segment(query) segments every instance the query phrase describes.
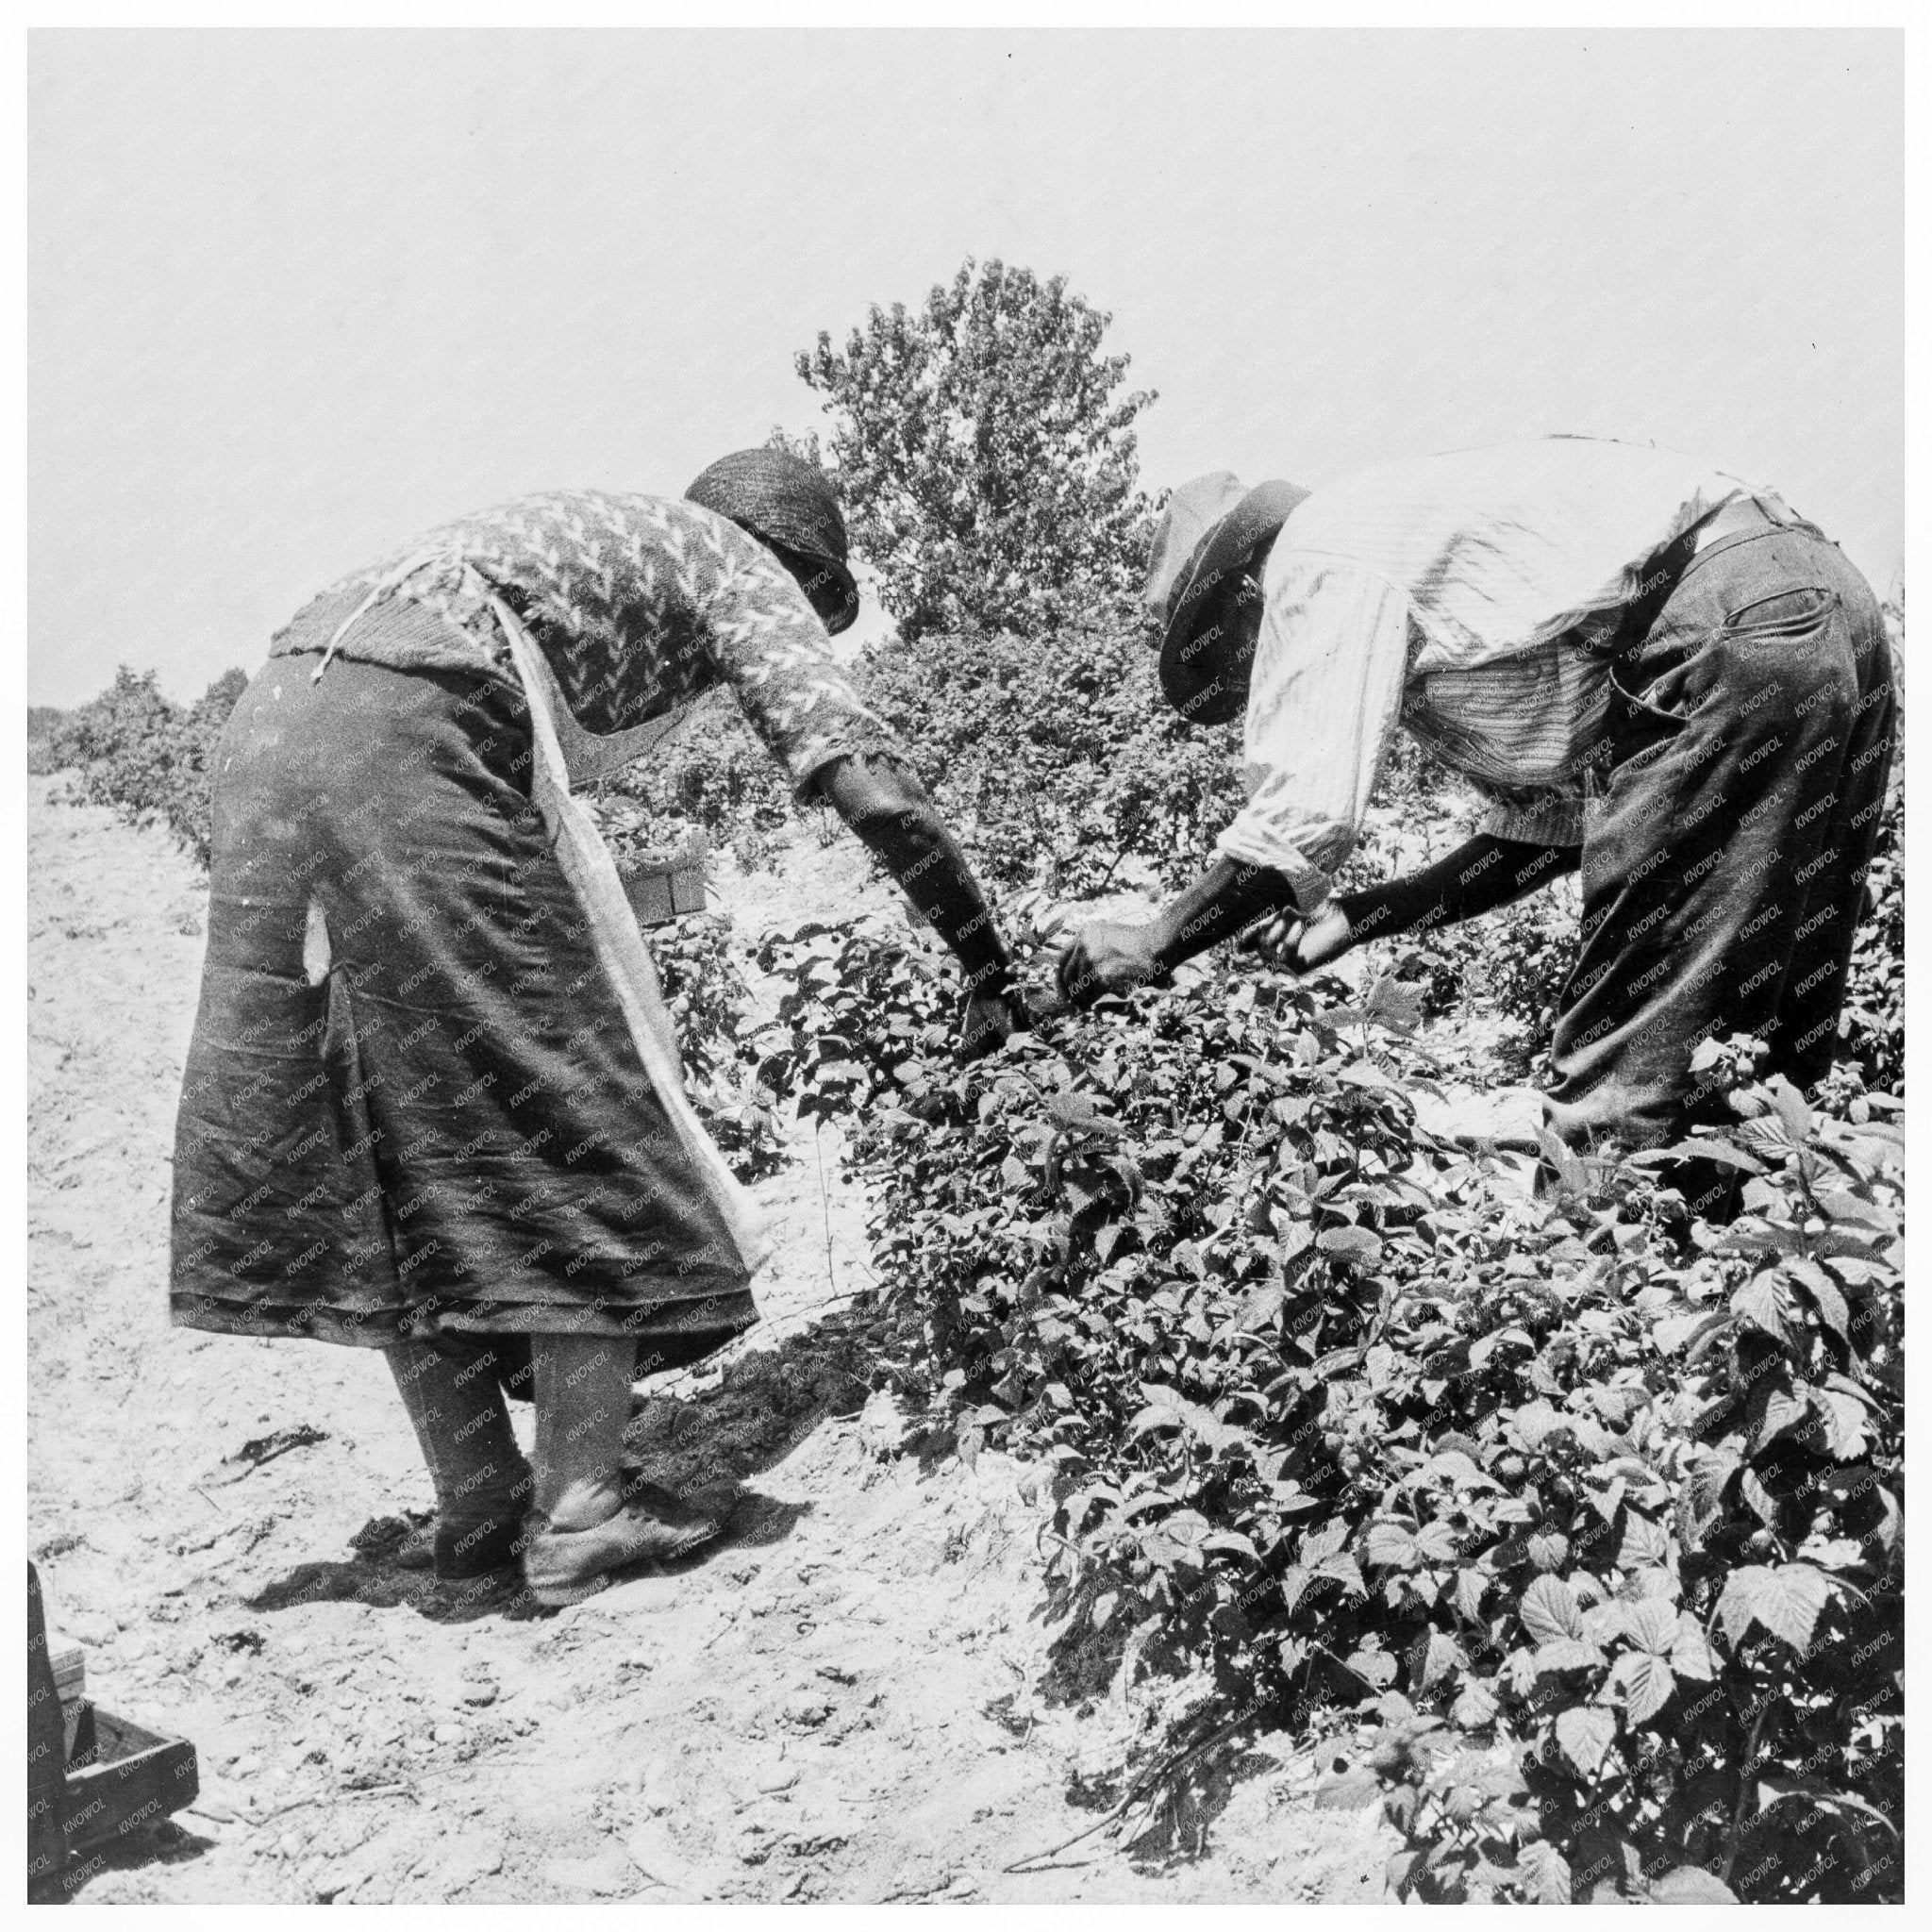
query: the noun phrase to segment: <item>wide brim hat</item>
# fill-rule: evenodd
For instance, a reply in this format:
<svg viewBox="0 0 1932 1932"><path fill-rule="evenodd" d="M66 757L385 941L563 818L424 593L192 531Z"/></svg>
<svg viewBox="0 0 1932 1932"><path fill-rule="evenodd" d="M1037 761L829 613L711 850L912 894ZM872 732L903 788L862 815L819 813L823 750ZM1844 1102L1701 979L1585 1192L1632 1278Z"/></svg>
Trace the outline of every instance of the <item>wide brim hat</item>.
<svg viewBox="0 0 1932 1932"><path fill-rule="evenodd" d="M687 488L685 498L727 518L758 541L803 558L822 568L836 596L814 600L831 634L847 629L858 613L859 595L848 560L848 541L843 518L829 480L815 464L786 450L768 446L733 452L710 465Z"/></svg>
<svg viewBox="0 0 1932 1932"><path fill-rule="evenodd" d="M1230 472L1216 472L1191 480L1173 491L1154 538L1143 596L1163 625L1158 679L1167 701L1192 724L1225 724L1243 713L1251 680L1253 645L1236 639L1214 619L1224 606L1221 594L1260 544L1273 540L1308 491L1277 478L1248 489Z"/></svg>

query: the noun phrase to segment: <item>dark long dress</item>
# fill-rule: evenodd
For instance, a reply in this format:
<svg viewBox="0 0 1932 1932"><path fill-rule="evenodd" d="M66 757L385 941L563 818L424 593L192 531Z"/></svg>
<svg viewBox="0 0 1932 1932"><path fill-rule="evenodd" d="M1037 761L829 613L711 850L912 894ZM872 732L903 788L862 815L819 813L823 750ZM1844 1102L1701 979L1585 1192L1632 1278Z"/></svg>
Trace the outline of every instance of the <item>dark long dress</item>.
<svg viewBox="0 0 1932 1932"><path fill-rule="evenodd" d="M756 1319L742 1261L652 1090L575 899L531 801L531 720L487 608L465 608L440 560L362 614L318 681L319 655L379 572L326 592L288 629L235 709L217 755L208 950L176 1131L172 1292L174 1320L202 1328L379 1346L400 1340L568 1331L636 1336L641 1363L669 1366L701 1357ZM800 787L831 758L891 744L852 691L803 595L765 551L708 511L651 499L564 497L520 504L416 546L468 560L523 616L580 724L628 727L724 681ZM325 927L329 966L317 982L304 961ZM534 554L550 588L534 591L520 567Z"/></svg>

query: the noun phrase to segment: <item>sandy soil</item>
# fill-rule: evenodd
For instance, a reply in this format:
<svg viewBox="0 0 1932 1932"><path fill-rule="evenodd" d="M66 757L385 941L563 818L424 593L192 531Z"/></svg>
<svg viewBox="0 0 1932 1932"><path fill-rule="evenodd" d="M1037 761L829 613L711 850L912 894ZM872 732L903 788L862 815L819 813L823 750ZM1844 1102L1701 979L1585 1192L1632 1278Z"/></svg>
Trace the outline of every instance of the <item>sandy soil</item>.
<svg viewBox="0 0 1932 1932"><path fill-rule="evenodd" d="M841 1309L865 1274L861 1203L840 1176L836 1144L801 1139L789 1170L766 1183L791 1231L759 1292L767 1320L721 1369L645 1385L631 1446L660 1478L725 1466L744 1486L729 1541L700 1562L638 1574L572 1611L534 1611L510 1585L443 1590L389 1560L408 1515L427 1511L430 1489L382 1362L358 1350L208 1337L167 1325L165 1284L170 1131L203 950L200 884L166 839L46 798L52 780L30 780L29 1536L57 1628L85 1644L90 1690L108 1708L196 1742L204 1787L196 1807L85 1874L88 1901L563 1901L643 1894L783 1899L1184 1900L1378 1897L1389 1843L1373 1817L1314 1811L1311 1765L1274 1737L1213 1768L1201 1803L1126 1847L1103 1835L1022 1874L1007 1868L1096 1822L1133 1736L1160 1723L1173 1688L1115 1682L1082 1703L1057 1696L1038 1582L1036 1472L999 1456L922 1464L881 1400L865 1401L862 1339ZM785 874L724 879L741 926L890 903L848 845L820 849L808 829Z"/></svg>

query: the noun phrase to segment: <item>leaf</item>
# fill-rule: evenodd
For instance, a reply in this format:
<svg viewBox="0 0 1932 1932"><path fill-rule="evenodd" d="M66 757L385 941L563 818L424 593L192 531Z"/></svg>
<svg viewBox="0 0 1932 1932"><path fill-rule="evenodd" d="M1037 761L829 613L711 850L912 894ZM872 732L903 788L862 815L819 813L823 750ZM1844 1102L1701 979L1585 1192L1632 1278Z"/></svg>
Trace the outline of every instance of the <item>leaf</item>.
<svg viewBox="0 0 1932 1932"><path fill-rule="evenodd" d="M1741 1465L1741 1458L1736 1451L1722 1443L1701 1452L1693 1458L1690 1466L1688 1491L1693 1512L1700 1524L1706 1524L1723 1512L1724 1491Z"/></svg>
<svg viewBox="0 0 1932 1932"><path fill-rule="evenodd" d="M1821 1317L1841 1341L1849 1341L1849 1307L1839 1285L1814 1261L1803 1256L1786 1258L1782 1266L1784 1273L1803 1285L1817 1307Z"/></svg>
<svg viewBox="0 0 1932 1932"><path fill-rule="evenodd" d="M1427 1690L1434 1687L1445 1675L1463 1661L1461 1651L1454 1639L1444 1633L1431 1630L1424 1633L1412 1647L1409 1657L1411 1690Z"/></svg>
<svg viewBox="0 0 1932 1932"><path fill-rule="evenodd" d="M1849 1460L1861 1453L1869 1438L1869 1414L1863 1401L1836 1388L1813 1388L1810 1392L1826 1450L1838 1461Z"/></svg>
<svg viewBox="0 0 1932 1932"><path fill-rule="evenodd" d="M1740 1122L1736 1130L1740 1138L1757 1151L1778 1159L1787 1158L1797 1151L1797 1143L1792 1141L1782 1119L1772 1113L1760 1113Z"/></svg>
<svg viewBox="0 0 1932 1932"><path fill-rule="evenodd" d="M1483 1729L1492 1723L1501 1708L1498 1700L1487 1685L1479 1681L1471 1681L1466 1683L1452 1707L1451 1716L1457 1724L1467 1729Z"/></svg>
<svg viewBox="0 0 1932 1932"><path fill-rule="evenodd" d="M1580 1610L1571 1585L1553 1575L1541 1574L1532 1579L1524 1591L1518 1609L1525 1629L1540 1641L1545 1642L1563 1638L1581 1639L1584 1633Z"/></svg>
<svg viewBox="0 0 1932 1932"><path fill-rule="evenodd" d="M1298 1564L1291 1564L1282 1575L1279 1584L1285 1608L1291 1614L1316 1579L1315 1573Z"/></svg>
<svg viewBox="0 0 1932 1932"><path fill-rule="evenodd" d="M1481 1571L1472 1566L1465 1566L1457 1571L1454 1581L1453 1591L1456 1606L1464 1617L1474 1619L1479 1616L1489 1580Z"/></svg>
<svg viewBox="0 0 1932 1932"><path fill-rule="evenodd" d="M1620 1657L1610 1673L1609 1689L1622 1696L1627 1716L1633 1724L1646 1723L1668 1704L1675 1689L1674 1675L1667 1659L1645 1651L1632 1651Z"/></svg>
<svg viewBox="0 0 1932 1932"><path fill-rule="evenodd" d="M1556 1720L1556 1738L1563 1753L1586 1779L1593 1779L1614 1742L1617 1727L1615 1715L1601 1706L1577 1706L1561 1710Z"/></svg>
<svg viewBox="0 0 1932 1932"><path fill-rule="evenodd" d="M1779 1117L1792 1143L1802 1145L1810 1136L1813 1125L1811 1110L1792 1083L1783 1074L1774 1074L1767 1084Z"/></svg>
<svg viewBox="0 0 1932 1932"><path fill-rule="evenodd" d="M1894 1224L1885 1213L1874 1205L1845 1191L1837 1189L1820 1189L1817 1192L1817 1200L1836 1221L1850 1221L1884 1233L1895 1232Z"/></svg>
<svg viewBox="0 0 1932 1932"><path fill-rule="evenodd" d="M1751 1444L1755 1455L1779 1437L1805 1427L1811 1419L1811 1404L1807 1397L1774 1385L1767 1389L1761 1414Z"/></svg>
<svg viewBox="0 0 1932 1932"><path fill-rule="evenodd" d="M1572 1904L1574 1891L1572 1869L1560 1852L1546 1840L1534 1840L1522 1847L1517 1858L1524 1892L1532 1903L1548 1906Z"/></svg>
<svg viewBox="0 0 1932 1932"><path fill-rule="evenodd" d="M1358 1564L1352 1556L1341 1555L1325 1558L1320 1566L1317 1574L1338 1581L1348 1594L1357 1596L1366 1596L1367 1591Z"/></svg>
<svg viewBox="0 0 1932 1932"><path fill-rule="evenodd" d="M1300 1551L1300 1561L1312 1567L1317 1566L1325 1558L1340 1552L1349 1540L1349 1524L1338 1515L1324 1524L1309 1527L1304 1534Z"/></svg>
<svg viewBox="0 0 1932 1932"><path fill-rule="evenodd" d="M1667 1148L1646 1150L1628 1158L1635 1164L1682 1158L1699 1158L1737 1167L1751 1173L1763 1173L1762 1163L1751 1155L1722 1139L1697 1137L1677 1142Z"/></svg>
<svg viewBox="0 0 1932 1932"><path fill-rule="evenodd" d="M1102 1116L1092 1097L1083 1092L1066 1091L1053 1094L1048 1100L1046 1109L1049 1120L1064 1130L1076 1130L1100 1125L1119 1133L1117 1124Z"/></svg>
<svg viewBox="0 0 1932 1932"><path fill-rule="evenodd" d="M1396 1658L1387 1651L1363 1647L1352 1652L1345 1661L1348 1669L1373 1687L1385 1687L1392 1681L1398 1668Z"/></svg>
<svg viewBox="0 0 1932 1932"><path fill-rule="evenodd" d="M1440 1450L1421 1468L1403 1478L1402 1487L1417 1487L1445 1477L1455 1490L1500 1491L1503 1485L1480 1468L1467 1452L1457 1449Z"/></svg>
<svg viewBox="0 0 1932 1932"><path fill-rule="evenodd" d="M1513 1342L1525 1347L1533 1346L1530 1337L1522 1327L1511 1324L1491 1331L1471 1344L1469 1357L1472 1367L1480 1368L1486 1365L1493 1352L1505 1342Z"/></svg>
<svg viewBox="0 0 1932 1932"><path fill-rule="evenodd" d="M1424 999L1421 991L1412 991L1387 972L1377 974L1365 1002L1365 1017L1398 1032L1412 1033L1418 1028L1423 1018Z"/></svg>
<svg viewBox="0 0 1932 1932"><path fill-rule="evenodd" d="M1632 1642L1643 1651L1663 1657L1670 1656L1678 1635L1679 1613L1673 1605L1659 1599L1652 1598L1624 1605L1624 1628Z"/></svg>
<svg viewBox="0 0 1932 1932"><path fill-rule="evenodd" d="M1416 1540L1417 1555L1425 1561L1440 1563L1455 1561L1461 1554L1462 1536L1452 1524L1438 1519L1425 1525Z"/></svg>
<svg viewBox="0 0 1932 1932"><path fill-rule="evenodd" d="M1218 1420L1211 1412L1165 1385L1142 1381L1141 1391L1148 1405L1138 1412L1128 1425L1127 1434L1130 1441L1157 1428L1175 1426L1188 1430L1210 1449L1221 1449L1240 1441L1240 1432Z"/></svg>
<svg viewBox="0 0 1932 1932"><path fill-rule="evenodd" d="M1371 1268L1378 1262L1383 1251L1383 1242L1372 1230L1350 1225L1326 1230L1317 1238L1317 1245L1324 1252L1357 1267Z"/></svg>
<svg viewBox="0 0 1932 1932"><path fill-rule="evenodd" d="M1279 1278L1262 1283L1245 1298L1234 1319L1234 1326L1238 1331L1254 1332L1263 1329L1278 1315L1286 1297L1285 1286Z"/></svg>
<svg viewBox="0 0 1932 1932"><path fill-rule="evenodd" d="M1740 1904L1727 1885L1707 1870L1697 1866L1683 1866L1674 1869L1650 1884L1648 1890L1649 1902L1656 1905Z"/></svg>
<svg viewBox="0 0 1932 1932"><path fill-rule="evenodd" d="M1783 1285L1775 1272L1764 1270L1752 1276L1734 1291L1730 1303L1732 1312L1739 1320L1782 1342L1790 1342L1786 1316L1788 1305L1781 1290Z"/></svg>
<svg viewBox="0 0 1932 1932"><path fill-rule="evenodd" d="M1662 1317L1655 1324L1652 1331L1653 1339L1658 1348L1669 1355L1688 1347L1707 1334L1723 1325L1728 1318L1724 1312L1706 1308L1699 1308Z"/></svg>
<svg viewBox="0 0 1932 1932"><path fill-rule="evenodd" d="M1853 1793L1840 1791L1795 1779L1776 1777L1761 1780L1757 1791L1759 1814L1788 1801L1802 1801L1828 1813L1843 1813L1861 1824L1875 1824L1895 1842L1900 1837L1896 1826L1875 1806Z"/></svg>
<svg viewBox="0 0 1932 1932"><path fill-rule="evenodd" d="M1096 1630L1104 1629L1110 1618L1118 1601L1118 1592L1109 1591L1101 1593L1094 1599L1091 1610L1091 1625Z"/></svg>
<svg viewBox="0 0 1932 1932"><path fill-rule="evenodd" d="M1759 1624L1801 1655L1808 1648L1818 1619L1831 1597L1832 1579L1807 1564L1789 1563L1776 1566L1748 1566L1732 1573L1719 1603L1719 1619L1732 1645L1740 1643L1754 1624Z"/></svg>
<svg viewBox="0 0 1932 1932"><path fill-rule="evenodd" d="M1738 1478L1738 1496L1768 1530L1777 1526L1777 1500L1764 1485L1755 1469L1745 1469Z"/></svg>
<svg viewBox="0 0 1932 1932"><path fill-rule="evenodd" d="M1594 1643L1585 1639L1558 1637L1541 1644L1535 1654L1535 1667L1539 1674L1555 1674L1577 1668L1592 1668L1602 1665L1605 1659L1603 1651Z"/></svg>
<svg viewBox="0 0 1932 1932"><path fill-rule="evenodd" d="M1378 1522L1370 1525L1363 1538L1361 1551L1363 1560L1372 1566L1411 1567L1415 1559L1415 1540L1410 1532L1398 1524Z"/></svg>
<svg viewBox="0 0 1932 1932"><path fill-rule="evenodd" d="M1508 1428L1524 1448L1533 1453L1538 1452L1555 1432L1568 1425L1569 1419L1562 1415L1546 1400L1535 1400L1519 1407L1508 1418Z"/></svg>
<svg viewBox="0 0 1932 1932"><path fill-rule="evenodd" d="M1670 1652L1670 1660L1675 1676L1708 1682L1715 1677L1717 1665L1697 1619L1688 1612L1680 1612L1676 1632Z"/></svg>
<svg viewBox="0 0 1932 1932"><path fill-rule="evenodd" d="M1559 1570L1568 1557L1570 1545L1568 1538L1560 1532L1553 1531L1532 1532L1524 1541L1530 1561L1539 1572L1551 1573Z"/></svg>
<svg viewBox="0 0 1932 1932"><path fill-rule="evenodd" d="M1670 1551L1670 1536L1664 1526L1641 1515L1634 1508L1625 1514L1624 1538L1616 1558L1618 1568L1625 1572L1667 1566Z"/></svg>

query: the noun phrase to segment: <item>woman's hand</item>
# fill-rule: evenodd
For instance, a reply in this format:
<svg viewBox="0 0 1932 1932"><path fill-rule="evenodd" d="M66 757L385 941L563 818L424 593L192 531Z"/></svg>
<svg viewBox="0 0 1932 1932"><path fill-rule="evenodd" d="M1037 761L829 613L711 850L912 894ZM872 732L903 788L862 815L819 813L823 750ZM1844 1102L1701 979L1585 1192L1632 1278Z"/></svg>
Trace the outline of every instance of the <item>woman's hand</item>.
<svg viewBox="0 0 1932 1932"><path fill-rule="evenodd" d="M1163 977L1156 952L1156 926L1098 920L1086 926L1059 958L1057 978L1061 994L1074 1006L1086 1006L1103 994L1127 991Z"/></svg>
<svg viewBox="0 0 1932 1932"><path fill-rule="evenodd" d="M1243 950L1254 951L1270 963L1298 974L1309 973L1345 952L1354 940L1349 921L1338 901L1333 900L1310 922L1295 911L1284 911L1254 927L1240 942Z"/></svg>

